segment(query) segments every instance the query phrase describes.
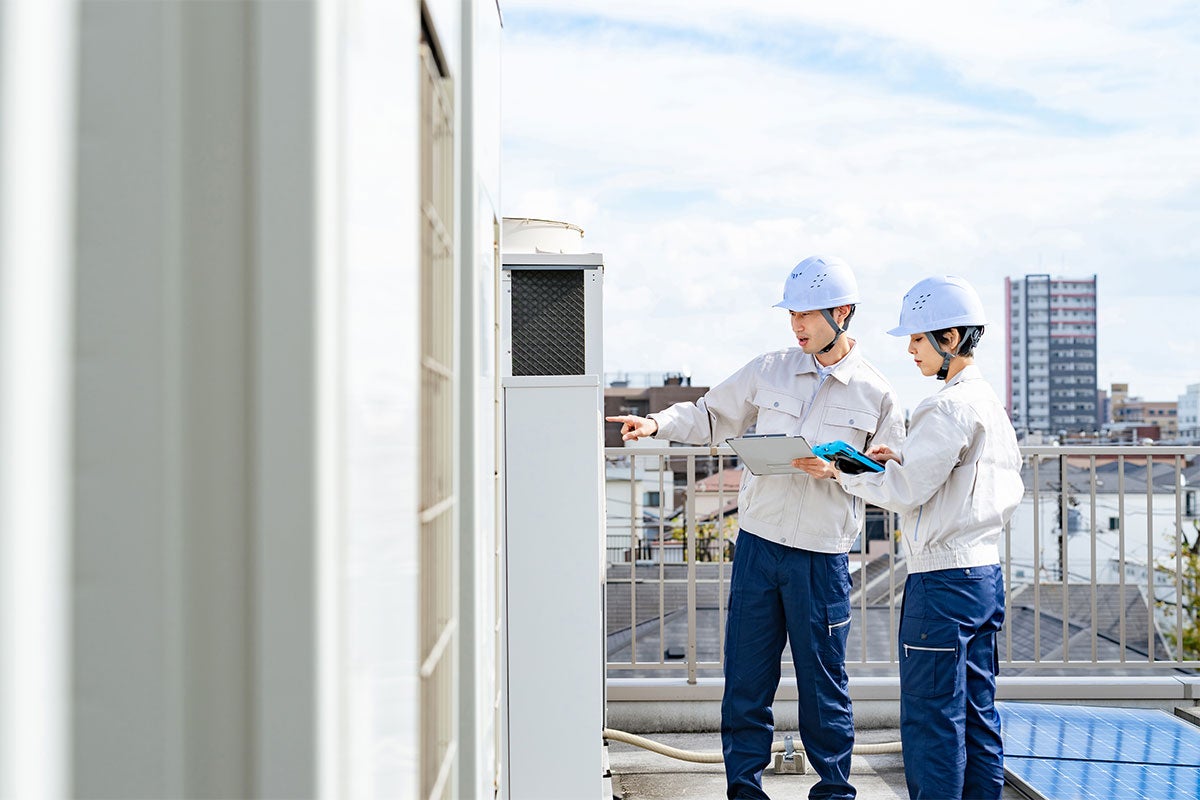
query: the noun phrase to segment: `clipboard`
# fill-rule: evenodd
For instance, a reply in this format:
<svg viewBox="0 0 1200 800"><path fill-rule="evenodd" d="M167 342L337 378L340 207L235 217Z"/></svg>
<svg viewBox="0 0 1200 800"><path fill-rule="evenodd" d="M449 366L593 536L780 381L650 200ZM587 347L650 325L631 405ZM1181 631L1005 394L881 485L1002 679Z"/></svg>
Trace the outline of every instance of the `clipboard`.
<svg viewBox="0 0 1200 800"><path fill-rule="evenodd" d="M764 434L725 439L735 452L749 471L756 476L763 475L803 474L803 471L792 466L791 461L797 458L811 457L815 455L809 443L801 436L790 436L783 434Z"/></svg>

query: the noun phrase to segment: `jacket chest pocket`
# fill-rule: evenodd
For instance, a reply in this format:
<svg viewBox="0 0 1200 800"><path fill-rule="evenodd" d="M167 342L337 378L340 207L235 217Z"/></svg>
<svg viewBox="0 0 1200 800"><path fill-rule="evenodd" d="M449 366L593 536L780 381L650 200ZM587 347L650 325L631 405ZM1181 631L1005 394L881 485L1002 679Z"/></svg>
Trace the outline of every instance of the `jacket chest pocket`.
<svg viewBox="0 0 1200 800"><path fill-rule="evenodd" d="M821 425L821 442L840 440L862 450L869 436L875 432L878 421L878 413L873 411L835 406L830 406L823 413Z"/></svg>
<svg viewBox="0 0 1200 800"><path fill-rule="evenodd" d="M779 434L794 435L799 433L807 404L796 397L773 389L758 389L752 401L757 408L756 434Z"/></svg>

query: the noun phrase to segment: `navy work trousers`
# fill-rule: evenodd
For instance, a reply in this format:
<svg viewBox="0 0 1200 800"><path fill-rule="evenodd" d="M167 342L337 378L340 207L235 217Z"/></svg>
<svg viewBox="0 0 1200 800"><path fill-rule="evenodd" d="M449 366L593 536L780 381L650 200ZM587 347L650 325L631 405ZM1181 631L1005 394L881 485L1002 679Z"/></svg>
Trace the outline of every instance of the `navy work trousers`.
<svg viewBox="0 0 1200 800"><path fill-rule="evenodd" d="M1004 620L1004 589L1000 565L912 573L907 577L900 626L901 729L906 779L911 798L991 800L1001 797L1003 782L1003 752L1000 717L994 703L998 662L995 638Z"/></svg>
<svg viewBox="0 0 1200 800"><path fill-rule="evenodd" d="M849 782L854 734L852 710L845 667L845 647L850 625L849 580L847 555L810 552L769 541L740 530L735 549L726 631L722 712L722 738L728 798L767 798L760 781L763 770L769 762L774 720L771 706L781 677L781 657L786 640L790 640L799 693L799 734L807 755L820 778L810 791L810 798L853 798L856 792Z"/></svg>

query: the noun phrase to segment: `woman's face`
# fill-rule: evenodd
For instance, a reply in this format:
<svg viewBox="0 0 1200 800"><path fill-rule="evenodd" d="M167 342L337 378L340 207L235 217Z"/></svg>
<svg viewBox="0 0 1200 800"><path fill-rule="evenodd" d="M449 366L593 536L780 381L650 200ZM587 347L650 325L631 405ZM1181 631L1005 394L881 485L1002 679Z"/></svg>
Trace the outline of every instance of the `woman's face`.
<svg viewBox="0 0 1200 800"><path fill-rule="evenodd" d="M922 374L927 377L935 376L941 368L943 361L943 357L937 353L925 333L911 334L908 350Z"/></svg>

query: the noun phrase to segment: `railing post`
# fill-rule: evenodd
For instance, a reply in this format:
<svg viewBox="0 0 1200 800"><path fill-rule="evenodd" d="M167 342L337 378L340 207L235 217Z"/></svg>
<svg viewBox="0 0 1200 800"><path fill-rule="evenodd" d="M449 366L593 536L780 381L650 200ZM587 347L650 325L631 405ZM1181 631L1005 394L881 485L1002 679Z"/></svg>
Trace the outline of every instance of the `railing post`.
<svg viewBox="0 0 1200 800"><path fill-rule="evenodd" d="M687 456L687 495L686 506L687 528L687 609L688 631L687 659L688 671L688 684L697 684L696 615L696 555L697 533L696 508L696 455Z"/></svg>
<svg viewBox="0 0 1200 800"><path fill-rule="evenodd" d="M885 515L885 531L888 547L888 573L889 591L888 614L888 631L897 631L896 582L896 554L899 544L896 535L896 513L888 510ZM898 637L888 635L888 646L889 662L896 663L898 659ZM862 627L864 637L866 634L867 618L864 614ZM865 579L865 565L863 575Z"/></svg>
<svg viewBox="0 0 1200 800"><path fill-rule="evenodd" d="M1069 526L1069 488L1067 468L1067 459L1060 452L1059 459L1059 544L1060 584L1062 617L1062 660L1065 664L1070 660L1069 653L1070 636L1069 591L1068 530Z"/></svg>
<svg viewBox="0 0 1200 800"><path fill-rule="evenodd" d="M1182 533L1182 486L1183 482L1181 457L1177 455L1175 459L1175 468L1173 478L1173 482L1175 502L1175 537L1174 542L1176 563L1175 568L1176 628L1176 662L1185 661L1184 646L1183 624L1185 609L1183 591L1183 551L1184 541Z"/></svg>
<svg viewBox="0 0 1200 800"><path fill-rule="evenodd" d="M1127 643L1126 622L1126 553L1125 492L1125 456L1118 456L1118 530L1119 574L1119 603L1120 607L1119 624L1120 660L1123 664L1126 660Z"/></svg>
<svg viewBox="0 0 1200 800"><path fill-rule="evenodd" d="M1145 460L1146 512L1147 523L1146 538L1146 561L1148 597L1148 621L1147 644L1148 660L1152 663L1156 661L1155 644L1155 634L1156 630L1155 613L1157 601L1155 582L1154 548L1153 543L1154 521L1153 490L1153 457L1147 454Z"/></svg>
<svg viewBox="0 0 1200 800"><path fill-rule="evenodd" d="M1098 616L1097 582L1098 578L1097 567L1097 486L1096 461L1095 456L1091 456L1089 460L1090 475L1089 494L1090 526L1089 530L1090 552L1090 610L1092 623L1091 628L1091 661L1094 665L1098 659Z"/></svg>
<svg viewBox="0 0 1200 800"><path fill-rule="evenodd" d="M629 518L630 524L630 561L631 577L637 562L640 546L640 537L638 529L639 521L637 495L638 484L636 473L636 456L630 453L629 457L630 469L630 493L629 500L630 514Z"/></svg>
<svg viewBox="0 0 1200 800"><path fill-rule="evenodd" d="M1041 514L1040 455L1035 453L1032 458L1033 525L1033 550L1035 562L1033 573L1034 615L1033 655L1035 664L1041 661L1041 628L1040 599L1041 575L1044 564L1040 541L1041 523Z"/></svg>
<svg viewBox="0 0 1200 800"><path fill-rule="evenodd" d="M631 662L637 663L637 629L639 620L637 610L637 571L638 551L637 530L635 521L637 480L636 475L636 457L631 452L629 456L630 474L630 513L629 579L631 651Z"/></svg>
<svg viewBox="0 0 1200 800"><path fill-rule="evenodd" d="M725 571L726 554L725 521L724 474L725 468L724 455L717 454L717 469L716 473L719 477L718 515L719 547L717 572L718 620L718 661L724 663L725 640L724 635L725 629L722 623L726 618Z"/></svg>

